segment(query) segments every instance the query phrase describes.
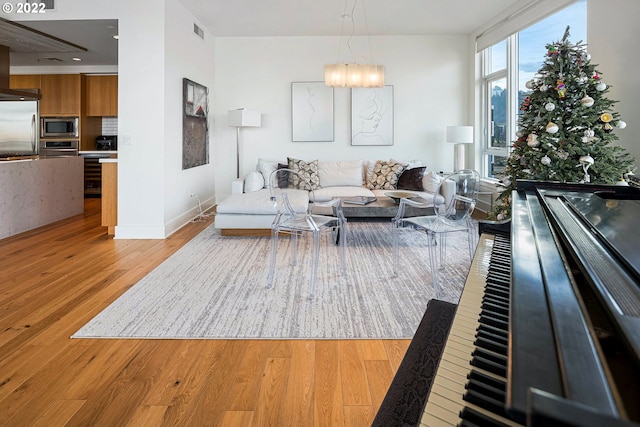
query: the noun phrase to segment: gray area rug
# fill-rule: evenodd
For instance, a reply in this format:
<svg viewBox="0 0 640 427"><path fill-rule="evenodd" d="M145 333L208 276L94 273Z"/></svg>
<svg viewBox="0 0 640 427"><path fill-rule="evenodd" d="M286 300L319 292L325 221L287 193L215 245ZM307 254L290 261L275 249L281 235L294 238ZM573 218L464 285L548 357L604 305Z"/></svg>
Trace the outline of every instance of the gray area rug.
<svg viewBox="0 0 640 427"><path fill-rule="evenodd" d="M397 278L392 277L391 240L390 222L349 222L347 249L347 277L340 276L336 245L323 243L320 255L316 297L309 301L310 238L299 238L298 266L289 266L290 244L288 237L280 240L274 289L266 289L270 245L270 237L222 237L214 227L210 226L146 276L78 331L72 338L196 338L297 339L412 338L430 299L434 298L429 265L427 239L423 233L405 231L402 236L400 272ZM470 266L466 235L457 232L447 238L447 265L440 277L447 301L457 303Z"/></svg>

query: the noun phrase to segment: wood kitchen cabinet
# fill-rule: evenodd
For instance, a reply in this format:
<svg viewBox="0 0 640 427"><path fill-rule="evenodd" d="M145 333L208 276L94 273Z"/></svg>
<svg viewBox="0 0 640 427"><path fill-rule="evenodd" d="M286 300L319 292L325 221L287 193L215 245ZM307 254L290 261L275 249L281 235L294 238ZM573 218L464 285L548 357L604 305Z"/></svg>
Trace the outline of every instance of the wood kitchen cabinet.
<svg viewBox="0 0 640 427"><path fill-rule="evenodd" d="M10 75L10 89L40 89L41 85L41 75Z"/></svg>
<svg viewBox="0 0 640 427"><path fill-rule="evenodd" d="M118 75L89 75L85 77L84 86L85 116L99 116L112 117L118 115Z"/></svg>
<svg viewBox="0 0 640 427"><path fill-rule="evenodd" d="M81 111L81 82L79 74L47 74L41 76L41 88L42 98L40 104L40 116L55 115L66 115L79 116Z"/></svg>

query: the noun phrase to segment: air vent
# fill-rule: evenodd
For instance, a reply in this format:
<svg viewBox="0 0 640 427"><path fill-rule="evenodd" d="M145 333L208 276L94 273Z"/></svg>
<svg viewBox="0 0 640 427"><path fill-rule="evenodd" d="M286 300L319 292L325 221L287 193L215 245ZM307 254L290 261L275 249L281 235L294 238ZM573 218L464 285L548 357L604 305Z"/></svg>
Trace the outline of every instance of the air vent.
<svg viewBox="0 0 640 427"><path fill-rule="evenodd" d="M55 0L27 0L28 3L37 4L44 4L44 10L49 11L54 11L55 9Z"/></svg>
<svg viewBox="0 0 640 427"><path fill-rule="evenodd" d="M194 33L199 37L204 40L204 30L194 23L193 28Z"/></svg>
<svg viewBox="0 0 640 427"><path fill-rule="evenodd" d="M54 57L43 57L37 59L38 62L42 61L57 62L64 62L62 59Z"/></svg>

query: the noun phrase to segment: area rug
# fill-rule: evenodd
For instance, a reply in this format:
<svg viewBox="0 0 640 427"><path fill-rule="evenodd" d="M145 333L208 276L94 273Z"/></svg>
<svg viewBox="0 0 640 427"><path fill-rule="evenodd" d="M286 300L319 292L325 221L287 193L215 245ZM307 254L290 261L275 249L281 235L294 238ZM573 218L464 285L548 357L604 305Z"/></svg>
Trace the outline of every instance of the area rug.
<svg viewBox="0 0 640 427"><path fill-rule="evenodd" d="M392 277L391 240L390 222L349 222L347 246L347 276L340 276L336 245L329 241L323 242L320 255L316 297L309 300L310 238L299 238L298 265L289 265L290 239L280 239L273 289L266 289L270 247L270 237L225 237L212 226L208 227L136 284L74 334L72 338L167 338L293 339L412 338L429 302L434 296L429 265L427 236L417 232L402 232L400 247L400 269L398 277ZM447 265L439 274L446 301L457 303L470 266L466 235L458 233L447 238Z"/></svg>

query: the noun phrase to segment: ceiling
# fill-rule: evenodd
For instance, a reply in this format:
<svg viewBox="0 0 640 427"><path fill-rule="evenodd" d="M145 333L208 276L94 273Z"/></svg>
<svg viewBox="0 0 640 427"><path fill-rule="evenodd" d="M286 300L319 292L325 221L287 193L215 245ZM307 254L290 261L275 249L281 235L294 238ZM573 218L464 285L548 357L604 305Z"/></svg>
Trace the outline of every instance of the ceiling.
<svg viewBox="0 0 640 427"><path fill-rule="evenodd" d="M296 36L339 36L344 14L348 15L345 21L345 35L351 32L351 16L354 23L353 34L391 35L469 34L481 27L501 12L514 6L523 0L366 0L363 7L363 0L178 0L197 18L197 23L205 28L205 36L230 37L250 36L263 37ZM81 65L117 65L117 41L111 37L118 32L118 20L76 20L72 21L27 21L18 23L84 48L87 51L54 51L34 52L12 49L11 66ZM72 57L81 57L83 62L73 62ZM2 28L0 24L0 40L2 40Z"/></svg>
<svg viewBox="0 0 640 427"><path fill-rule="evenodd" d="M118 65L117 50L118 41L112 37L118 34L118 20L78 20L48 21L35 21L15 22L21 26L33 29L38 33L31 32L0 21L0 44L7 44L10 48L10 60L12 66L44 66L77 64L82 65ZM68 43L53 42L48 35ZM81 62L73 61L73 57L82 58Z"/></svg>

